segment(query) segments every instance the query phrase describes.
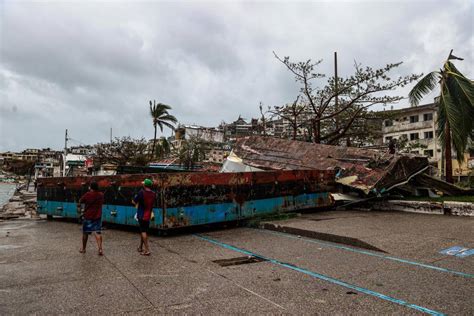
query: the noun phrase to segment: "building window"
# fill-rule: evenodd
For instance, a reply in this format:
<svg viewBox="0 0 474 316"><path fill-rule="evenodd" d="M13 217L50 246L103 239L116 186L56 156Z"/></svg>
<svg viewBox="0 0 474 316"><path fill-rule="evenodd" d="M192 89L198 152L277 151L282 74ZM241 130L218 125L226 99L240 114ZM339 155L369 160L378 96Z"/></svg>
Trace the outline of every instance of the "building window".
<svg viewBox="0 0 474 316"><path fill-rule="evenodd" d="M410 135L410 139L411 141L416 140L420 139L419 138L419 134L417 133L411 133Z"/></svg>
<svg viewBox="0 0 474 316"><path fill-rule="evenodd" d="M384 125L385 123L385 127L388 127L393 125L393 121L391 120L385 120Z"/></svg>
<svg viewBox="0 0 474 316"><path fill-rule="evenodd" d="M390 142L393 138L392 136L387 136L386 138L385 136L385 141L386 143Z"/></svg>
<svg viewBox="0 0 474 316"><path fill-rule="evenodd" d="M423 120L425 121L429 121L433 120L433 113L425 113L423 116Z"/></svg>
<svg viewBox="0 0 474 316"><path fill-rule="evenodd" d="M410 116L410 123L415 123L419 121L419 116L417 115L413 116Z"/></svg>
<svg viewBox="0 0 474 316"><path fill-rule="evenodd" d="M427 139L433 139L433 131L426 131L428 132L424 132L424 138Z"/></svg>
<svg viewBox="0 0 474 316"><path fill-rule="evenodd" d="M419 151L415 150L410 152L412 154L419 154Z"/></svg>
<svg viewBox="0 0 474 316"><path fill-rule="evenodd" d="M432 150L424 150L424 155L429 157L433 157L434 153L434 151Z"/></svg>

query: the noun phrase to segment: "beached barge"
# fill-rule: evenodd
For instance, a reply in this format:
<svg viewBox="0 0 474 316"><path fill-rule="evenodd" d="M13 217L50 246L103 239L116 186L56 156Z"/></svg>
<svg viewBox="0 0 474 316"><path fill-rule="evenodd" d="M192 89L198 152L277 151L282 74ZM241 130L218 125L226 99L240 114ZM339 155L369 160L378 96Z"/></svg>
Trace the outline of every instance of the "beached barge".
<svg viewBox="0 0 474 316"><path fill-rule="evenodd" d="M151 178L154 183L154 189L158 193L154 211L155 217L150 226L159 229L167 229L248 219L264 215L308 209L330 207L333 203L329 193L334 189L334 170L290 170L284 171L244 172L236 173L172 173L82 177L45 178L39 179L38 188L37 208L39 213L70 218L78 218L77 201L87 191L89 183L93 181L98 182L100 190L105 193L105 202L103 208L103 221L125 225L138 225L134 218L136 211L131 202L132 198L140 189L145 178Z"/></svg>

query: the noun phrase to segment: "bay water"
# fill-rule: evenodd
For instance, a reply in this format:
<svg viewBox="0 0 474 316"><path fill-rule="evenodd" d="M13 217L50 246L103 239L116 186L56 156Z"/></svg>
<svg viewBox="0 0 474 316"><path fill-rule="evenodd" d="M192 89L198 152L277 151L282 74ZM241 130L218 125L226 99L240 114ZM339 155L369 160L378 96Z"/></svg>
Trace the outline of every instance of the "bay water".
<svg viewBox="0 0 474 316"><path fill-rule="evenodd" d="M0 183L0 208L5 204L7 203L9 199L13 196L14 192L15 192L16 186L15 184L5 183Z"/></svg>

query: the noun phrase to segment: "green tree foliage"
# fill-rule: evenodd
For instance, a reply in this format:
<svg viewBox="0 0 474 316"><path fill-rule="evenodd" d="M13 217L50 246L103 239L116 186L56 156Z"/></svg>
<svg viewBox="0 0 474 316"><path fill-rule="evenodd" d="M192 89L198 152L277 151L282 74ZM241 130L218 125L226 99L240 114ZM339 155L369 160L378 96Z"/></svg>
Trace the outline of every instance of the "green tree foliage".
<svg viewBox="0 0 474 316"><path fill-rule="evenodd" d="M155 152L155 157L159 158L160 159L166 158L171 152L171 148L170 144L166 138L165 137L161 137L157 142Z"/></svg>
<svg viewBox="0 0 474 316"><path fill-rule="evenodd" d="M305 120L301 118L307 109L306 105L298 104L299 95L291 105L289 104L281 107L277 106L273 107L276 109L272 113L276 114L288 123L291 128L292 132L292 140L297 140L298 130L305 125Z"/></svg>
<svg viewBox="0 0 474 316"><path fill-rule="evenodd" d="M457 161L462 164L464 158L464 154L470 141L474 139L474 86L473 81L464 76L454 65L450 60L462 59L452 55L452 49L447 59L444 63L442 69L430 73L423 77L412 89L409 94L409 100L412 105L418 105L424 96L439 86L440 94L438 100L438 110L437 133L440 141L445 151L446 169L446 181L453 183L452 172L452 157L451 152L453 148L456 153Z"/></svg>
<svg viewBox="0 0 474 316"><path fill-rule="evenodd" d="M187 140L183 140L178 152L178 157L181 165L190 170L193 169L196 163L200 162L206 159L206 154L209 149L209 143L206 142L200 139L195 137L191 137L191 138Z"/></svg>
<svg viewBox="0 0 474 316"><path fill-rule="evenodd" d="M17 175L27 176L31 174L35 175L34 174L34 171L35 161L21 160L12 160L7 162L2 166L2 170L9 172L11 172Z"/></svg>
<svg viewBox="0 0 474 316"><path fill-rule="evenodd" d="M148 163L148 159L147 155L148 151L148 143L145 138L135 139L128 137L124 137L122 138L115 138L115 140L110 143L100 143L95 146L95 154L93 158L96 166L108 163L116 165L125 165L144 166Z"/></svg>
<svg viewBox="0 0 474 316"><path fill-rule="evenodd" d="M157 132L157 127L159 127L161 132L163 132L163 128L164 126L168 127L173 130L175 128L173 124L177 124L177 120L175 116L171 115L168 111L171 110L171 106L161 103L157 103L154 99L152 103L151 99L149 102L150 108L150 114L153 120L154 132L153 146L151 152L151 156L155 155L155 151Z"/></svg>
<svg viewBox="0 0 474 316"><path fill-rule="evenodd" d="M405 135L401 135L398 140L393 140L397 142L396 143L397 151L403 153L410 153L413 151L420 149L422 150L427 148L429 146L420 143L419 141L409 141L407 136Z"/></svg>

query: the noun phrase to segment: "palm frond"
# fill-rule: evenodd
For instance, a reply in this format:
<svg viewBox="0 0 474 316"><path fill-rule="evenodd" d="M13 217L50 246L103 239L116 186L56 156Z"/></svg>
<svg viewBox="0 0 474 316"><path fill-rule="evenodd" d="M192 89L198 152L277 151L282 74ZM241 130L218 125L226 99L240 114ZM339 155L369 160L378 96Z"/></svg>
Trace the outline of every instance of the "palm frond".
<svg viewBox="0 0 474 316"><path fill-rule="evenodd" d="M159 120L158 119L157 124L159 127L161 132L163 132L163 121Z"/></svg>
<svg viewBox="0 0 474 316"><path fill-rule="evenodd" d="M160 120L167 121L171 122L176 123L177 121L176 117L170 114L167 114L162 116L161 115Z"/></svg>
<svg viewBox="0 0 474 316"><path fill-rule="evenodd" d="M458 162L462 162L464 159L464 155L468 142L469 135L471 132L470 128L472 128L472 121L468 119L470 114L466 113L466 108L459 103L454 101L460 101L455 98L455 94L453 92L452 81L448 77L443 86L440 97L438 120L438 130L440 139L444 148L446 137L446 132L445 127L447 122L449 123L453 150L456 152Z"/></svg>
<svg viewBox="0 0 474 316"><path fill-rule="evenodd" d="M168 105L161 103L157 103L157 107L165 110L169 110L173 108L169 105Z"/></svg>
<svg viewBox="0 0 474 316"><path fill-rule="evenodd" d="M440 72L436 71L433 71L422 78L412 89L409 93L409 99L411 106L417 106L424 96L433 90L437 85L440 78Z"/></svg>
<svg viewBox="0 0 474 316"><path fill-rule="evenodd" d="M445 70L447 74L447 78L451 81L449 86L455 89L453 92L457 100L461 100L463 103L467 103L469 106L474 107L474 83L457 70L455 66L451 62L447 62L445 66Z"/></svg>
<svg viewBox="0 0 474 316"><path fill-rule="evenodd" d="M161 125L162 123L163 125L168 127L169 128L173 130L175 130L175 127L171 124L165 121L161 121Z"/></svg>

